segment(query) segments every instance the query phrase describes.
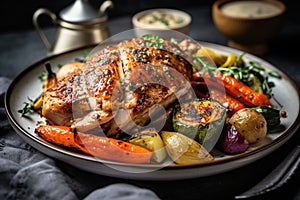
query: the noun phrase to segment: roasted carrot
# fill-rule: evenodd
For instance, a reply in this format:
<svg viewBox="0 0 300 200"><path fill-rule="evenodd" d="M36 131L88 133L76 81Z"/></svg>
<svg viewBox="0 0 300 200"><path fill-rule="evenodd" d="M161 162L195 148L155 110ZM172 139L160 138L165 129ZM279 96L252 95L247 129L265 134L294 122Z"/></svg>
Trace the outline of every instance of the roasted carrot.
<svg viewBox="0 0 300 200"><path fill-rule="evenodd" d="M152 152L144 148L124 141L106 137L93 135L90 134L78 133L75 139L76 143L80 146L82 150L85 150L85 152L96 157L104 159L117 161L121 162L132 163L149 163L152 156Z"/></svg>
<svg viewBox="0 0 300 200"><path fill-rule="evenodd" d="M214 87L211 87L208 89L205 82L203 81L201 82L196 82L192 83L196 96L200 98L211 98L216 100L219 102L228 109L228 110L227 114L230 116L232 115L239 110L246 107L245 106L245 105L238 100L234 98L230 95L221 91Z"/></svg>
<svg viewBox="0 0 300 200"><path fill-rule="evenodd" d="M225 87L225 89L229 94L235 98L238 98L240 101L249 106L268 106L270 105L270 101L268 97L265 94L259 93L255 91L248 86L242 82L230 76L223 73L214 73L219 75L218 77L222 80Z"/></svg>
<svg viewBox="0 0 300 200"><path fill-rule="evenodd" d="M54 126L46 125L42 125L37 127L36 127L35 131L36 133L47 141L55 144L60 145L71 148L77 148L77 144L75 142L74 137L74 133L75 132L71 131L71 128L66 126Z"/></svg>
<svg viewBox="0 0 300 200"><path fill-rule="evenodd" d="M231 116L239 110L246 107L245 106L245 105L238 100L234 98L230 95L226 93L227 94L225 94L222 92L217 89L213 89L208 93L210 93L210 97L218 101L228 109L228 113L227 111L228 116ZM225 99L224 96L224 94L225 95Z"/></svg>
<svg viewBox="0 0 300 200"><path fill-rule="evenodd" d="M110 138L103 136L98 136L79 132L75 133L70 127L62 126L44 125L36 127L36 133L46 140L52 143L66 147L71 148L75 148L87 154L103 159L129 163L149 163L153 153L146 149L141 147L121 140Z"/></svg>
<svg viewBox="0 0 300 200"><path fill-rule="evenodd" d="M270 104L270 99L264 94L258 93L242 82L224 73L212 72L213 76L214 74L214 79L207 73L204 74L204 79L207 85L209 85L215 87L222 87L222 85L224 85L226 92L243 103L248 106L269 106ZM201 72L196 72L193 76L194 79L196 79L200 80L202 75Z"/></svg>

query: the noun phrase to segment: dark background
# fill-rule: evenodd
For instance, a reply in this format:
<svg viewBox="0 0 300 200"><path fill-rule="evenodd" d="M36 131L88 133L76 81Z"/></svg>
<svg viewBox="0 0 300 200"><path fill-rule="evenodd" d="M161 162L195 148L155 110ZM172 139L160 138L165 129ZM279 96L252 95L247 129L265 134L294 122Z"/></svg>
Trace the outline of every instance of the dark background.
<svg viewBox="0 0 300 200"><path fill-rule="evenodd" d="M0 17L1 21L0 30L0 76L7 77L11 80L28 67L44 58L47 52L45 47L34 29L32 22L32 16L37 9L43 7L57 13L76 0L7 0L2 2L0 9ZM210 197L219 197L216 199L226 199L248 189L264 177L276 166L283 160L287 154L299 141L300 137L299 131L286 144L275 152L257 161L246 166L229 172L197 179L186 180L182 180L174 182L158 182L125 180L129 183L151 188L163 198L168 197L171 199L192 199L213 199ZM163 7L174 8L188 11L193 17L193 22L191 28L191 37L197 40L205 41L223 45L226 45L227 38L220 33L213 24L211 17L210 9L215 0L113 0L115 7L108 12L111 32L115 34L130 27L130 16L141 10L150 8ZM299 63L300 27L299 7L297 0L280 0L287 5L287 20L279 36L271 45L270 52L262 58L288 74L293 78L299 87L300 86ZM115 178L101 176L85 172L75 169L64 163L58 161L58 166L77 183L81 183L81 187L76 192L86 195L86 188L97 188L102 187L106 184L123 181ZM299 171L281 188L269 194L271 198L265 198L268 194L257 199L270 199L272 200L280 198L290 200L299 200L300 194L299 185L300 175ZM104 0L90 0L91 4L96 8L100 6ZM54 37L56 30L50 27L44 31ZM44 20L43 25L48 26L52 25L48 18ZM18 137L15 134L12 138Z"/></svg>
<svg viewBox="0 0 300 200"><path fill-rule="evenodd" d="M42 7L50 10L57 14L64 8L74 2L74 0L8 0L2 3L0 14L1 23L0 30L1 32L5 31L9 31L29 29L33 29L32 18L33 14L37 9ZM114 8L107 13L110 18L113 18L126 15L132 15L137 12L144 9L162 7L174 8L178 9L187 10L191 8L195 8L210 4L211 6L215 0L113 0ZM291 0L280 0L285 3L288 9L287 17L295 21L300 22L300 18L297 14L297 1ZM93 6L97 9L105 0L89 0L92 6ZM41 18L41 23L46 26L51 25L51 19Z"/></svg>

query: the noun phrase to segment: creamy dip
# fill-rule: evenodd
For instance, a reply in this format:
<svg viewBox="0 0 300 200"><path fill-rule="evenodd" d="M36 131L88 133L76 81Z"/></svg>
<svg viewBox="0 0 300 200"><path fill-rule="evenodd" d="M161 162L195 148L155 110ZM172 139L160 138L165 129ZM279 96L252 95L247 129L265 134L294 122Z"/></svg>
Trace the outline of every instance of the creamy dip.
<svg viewBox="0 0 300 200"><path fill-rule="evenodd" d="M262 18L267 17L274 16L280 13L281 12L280 8L273 4L267 2L261 1L235 1L228 3L224 4L221 8L221 12L222 12L227 15L236 17L255 18Z"/></svg>
<svg viewBox="0 0 300 200"><path fill-rule="evenodd" d="M184 19L181 17L170 14L154 11L144 16L139 19L140 22L146 24L160 28L173 28L184 22Z"/></svg>

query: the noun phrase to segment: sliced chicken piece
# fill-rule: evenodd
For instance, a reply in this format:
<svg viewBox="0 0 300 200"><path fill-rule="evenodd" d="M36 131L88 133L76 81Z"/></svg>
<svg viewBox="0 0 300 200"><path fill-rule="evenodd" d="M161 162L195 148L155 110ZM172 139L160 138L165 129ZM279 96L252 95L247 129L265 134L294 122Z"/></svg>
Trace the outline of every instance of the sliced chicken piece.
<svg viewBox="0 0 300 200"><path fill-rule="evenodd" d="M52 88L44 94L42 115L52 124L59 125L72 125L84 132L94 128L99 129L109 136L115 136L123 132L129 132L137 127L141 127L147 125L151 119L149 112L155 113L154 105L158 105L167 108L174 104L174 102L183 96L191 89L189 83L192 71L192 66L178 53L180 50L178 46L168 41L164 41L164 50L158 49L148 46L146 41L140 38L131 40L120 43L118 45L105 48L90 57L81 71L58 82L56 86Z"/></svg>

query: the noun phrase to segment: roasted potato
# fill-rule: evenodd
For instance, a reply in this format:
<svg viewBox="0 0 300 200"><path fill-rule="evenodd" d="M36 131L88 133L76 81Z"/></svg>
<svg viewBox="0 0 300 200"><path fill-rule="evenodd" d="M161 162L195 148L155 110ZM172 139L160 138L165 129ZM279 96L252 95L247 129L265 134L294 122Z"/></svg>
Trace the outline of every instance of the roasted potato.
<svg viewBox="0 0 300 200"><path fill-rule="evenodd" d="M235 113L229 120L229 123L235 126L238 132L245 137L246 140L250 143L255 143L264 139L267 133L267 123L265 118L262 114L255 110L251 108L243 108Z"/></svg>
<svg viewBox="0 0 300 200"><path fill-rule="evenodd" d="M161 134L164 143L166 147L168 153L171 158L175 163L180 164L196 164L203 163L214 160L214 158L201 144L190 138L184 135L177 132L162 131Z"/></svg>
<svg viewBox="0 0 300 200"><path fill-rule="evenodd" d="M84 64L85 63L79 62L73 62L65 64L59 69L59 70L56 74L57 80L60 80L69 75L77 72L81 69Z"/></svg>

